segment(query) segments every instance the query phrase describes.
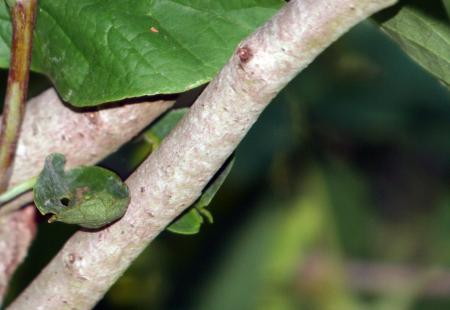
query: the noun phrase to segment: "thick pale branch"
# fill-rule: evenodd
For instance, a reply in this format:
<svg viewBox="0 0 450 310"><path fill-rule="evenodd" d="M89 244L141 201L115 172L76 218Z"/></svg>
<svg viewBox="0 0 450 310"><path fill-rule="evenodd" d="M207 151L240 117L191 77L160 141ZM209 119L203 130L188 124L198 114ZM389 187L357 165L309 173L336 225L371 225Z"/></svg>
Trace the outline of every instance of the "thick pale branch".
<svg viewBox="0 0 450 310"><path fill-rule="evenodd" d="M54 90L50 89L30 101L26 106L25 115L11 178L10 186L17 184L29 178L38 174L43 167L45 156L53 152L57 152L65 154L71 167L82 164L93 164L111 153L138 133L148 124L171 106L174 102L164 101L147 102L136 104L123 105L98 111L81 113L73 111L62 103ZM10 276L24 257L35 228L34 217L34 210L28 208L10 215L0 217L0 301ZM29 195L24 197L29 199Z"/></svg>
<svg viewBox="0 0 450 310"><path fill-rule="evenodd" d="M70 239L59 253L15 302L11 305L11 309L87 309L93 307L96 303L139 254L167 225L199 196L204 186L235 148L272 98L301 70L314 60L316 56L350 28L373 13L395 2L394 0L292 0L267 23L239 45L234 55L216 78L205 90L186 116L162 144L127 181L132 198L127 214L119 221L104 230L96 232L78 232Z"/></svg>

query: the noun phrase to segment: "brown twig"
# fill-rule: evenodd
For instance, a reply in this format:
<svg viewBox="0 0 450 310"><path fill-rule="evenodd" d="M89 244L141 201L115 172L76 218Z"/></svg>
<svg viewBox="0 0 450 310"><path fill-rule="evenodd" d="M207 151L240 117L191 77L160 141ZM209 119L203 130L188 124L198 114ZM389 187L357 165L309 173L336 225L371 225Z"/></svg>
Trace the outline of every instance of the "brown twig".
<svg viewBox="0 0 450 310"><path fill-rule="evenodd" d="M25 101L27 96L28 87L29 71L31 60L33 33L37 8L37 0L17 0L15 1L9 1L11 5L12 31L11 57L3 115L0 136L0 192L2 192L7 188L16 149L17 142L23 117Z"/></svg>

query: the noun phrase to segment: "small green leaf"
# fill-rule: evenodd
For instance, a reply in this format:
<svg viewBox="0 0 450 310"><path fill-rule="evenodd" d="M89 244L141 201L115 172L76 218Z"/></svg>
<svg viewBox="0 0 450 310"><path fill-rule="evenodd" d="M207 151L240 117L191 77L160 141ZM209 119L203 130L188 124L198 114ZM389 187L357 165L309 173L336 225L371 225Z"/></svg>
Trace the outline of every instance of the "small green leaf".
<svg viewBox="0 0 450 310"><path fill-rule="evenodd" d="M231 169L234 163L234 155L223 165L221 169L205 188L200 198L184 213L169 226L167 228L170 232L188 235L198 233L202 224L203 224L205 218L209 223L213 223L213 218L210 212L206 208L211 202L218 191L223 184Z"/></svg>
<svg viewBox="0 0 450 310"><path fill-rule="evenodd" d="M209 224L213 224L214 222L214 220L211 212L205 208L200 208L202 209L196 209L207 221Z"/></svg>
<svg viewBox="0 0 450 310"><path fill-rule="evenodd" d="M232 167L234 164L234 156L227 160L219 172L210 184L207 186L202 195L199 199L194 205L195 208L200 209L204 209L209 205L219 189L223 184L226 178L230 172Z"/></svg>
<svg viewBox="0 0 450 310"><path fill-rule="evenodd" d="M168 227L167 228L170 232L180 234L186 235L190 235L197 234L200 230L200 228L204 221L203 217L198 210L194 208L191 208L186 212Z"/></svg>
<svg viewBox="0 0 450 310"><path fill-rule="evenodd" d="M86 228L96 229L113 222L123 216L126 210L130 200L127 186L121 180L115 173L106 169L95 166L84 166L75 168L66 172L64 171L65 159L64 155L56 153L50 155L46 158L45 165L43 170L38 177L37 182L34 188L34 200L37 207L42 214L53 214L49 221L50 222L58 221L70 224L76 224Z"/></svg>
<svg viewBox="0 0 450 310"><path fill-rule="evenodd" d="M402 3L395 7L380 14L376 19L381 22L382 29L386 31L394 40L396 40L406 53L414 60L448 86L450 85L450 25L448 17L445 14L443 6L440 1L418 1L406 4Z"/></svg>

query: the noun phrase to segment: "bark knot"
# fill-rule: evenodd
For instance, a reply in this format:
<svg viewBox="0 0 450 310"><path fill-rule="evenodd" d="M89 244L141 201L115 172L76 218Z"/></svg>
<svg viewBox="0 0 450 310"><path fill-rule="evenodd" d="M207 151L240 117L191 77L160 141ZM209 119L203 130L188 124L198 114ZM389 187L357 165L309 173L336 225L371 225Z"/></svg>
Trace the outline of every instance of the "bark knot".
<svg viewBox="0 0 450 310"><path fill-rule="evenodd" d="M68 261L71 265L72 264L76 261L76 258L74 254L72 253L71 252L68 256Z"/></svg>
<svg viewBox="0 0 450 310"><path fill-rule="evenodd" d="M99 121L100 123L98 112L88 112L84 114L87 119L88 119L89 123L95 126L99 125Z"/></svg>
<svg viewBox="0 0 450 310"><path fill-rule="evenodd" d="M251 48L246 45L243 46L238 48L236 53L238 56L241 62L242 63L246 63L253 57L253 53L251 49Z"/></svg>
<svg viewBox="0 0 450 310"><path fill-rule="evenodd" d="M87 278L82 275L81 267L79 263L82 259L83 258L75 253L68 253L63 259L64 265L69 274L73 277L77 279L83 280L87 280Z"/></svg>

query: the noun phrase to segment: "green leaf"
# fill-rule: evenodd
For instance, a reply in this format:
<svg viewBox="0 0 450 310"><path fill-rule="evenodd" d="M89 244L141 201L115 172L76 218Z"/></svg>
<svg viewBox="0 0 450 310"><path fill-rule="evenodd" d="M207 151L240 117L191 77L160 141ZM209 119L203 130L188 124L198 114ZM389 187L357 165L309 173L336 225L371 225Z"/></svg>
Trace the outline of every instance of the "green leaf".
<svg viewBox="0 0 450 310"><path fill-rule="evenodd" d="M204 221L203 217L198 210L194 208L190 208L187 212L183 213L181 217L180 217L174 222L169 226L168 225L167 230L173 233L181 234L186 235L191 235L199 233L201 226Z"/></svg>
<svg viewBox="0 0 450 310"><path fill-rule="evenodd" d="M198 233L202 224L203 224L205 217L209 223L213 223L213 218L210 212L206 208L210 203L224 182L230 171L234 163L234 157L231 157L224 165L221 170L206 187L201 196L191 207L169 226L166 228L171 232L181 234L189 235Z"/></svg>
<svg viewBox="0 0 450 310"><path fill-rule="evenodd" d="M378 17L382 27L393 39L397 41L407 54L414 60L449 87L450 83L450 25L441 2L435 1L420 1L412 3L403 4L388 10Z"/></svg>
<svg viewBox="0 0 450 310"><path fill-rule="evenodd" d="M223 184L226 178L230 172L232 167L234 163L234 155L229 159L228 159L219 172L207 186L198 200L193 206L201 212L207 211L205 209L211 202L219 189ZM212 218L206 214L206 216L210 222L212 222Z"/></svg>
<svg viewBox="0 0 450 310"><path fill-rule="evenodd" d="M17 2L17 0L5 0L6 4L10 7L13 7Z"/></svg>
<svg viewBox="0 0 450 310"><path fill-rule="evenodd" d="M66 172L64 171L65 159L64 155L56 153L50 155L46 158L45 165L43 170L38 177L37 182L34 188L34 200L37 207L42 214L53 214L49 221L50 222L58 221L70 224L77 224L83 227L92 229L101 227L113 222L123 216L126 210L130 200L127 186L121 180L115 173L106 169L94 166L84 166L75 168Z"/></svg>
<svg viewBox="0 0 450 310"><path fill-rule="evenodd" d="M208 82L225 63L232 53L237 43L274 14L283 3L281 0L84 0L40 0L34 45L32 69L49 76L64 99L76 106L93 106L106 102L139 96L182 92ZM11 33L9 15L5 3L0 3L0 66L7 67Z"/></svg>

